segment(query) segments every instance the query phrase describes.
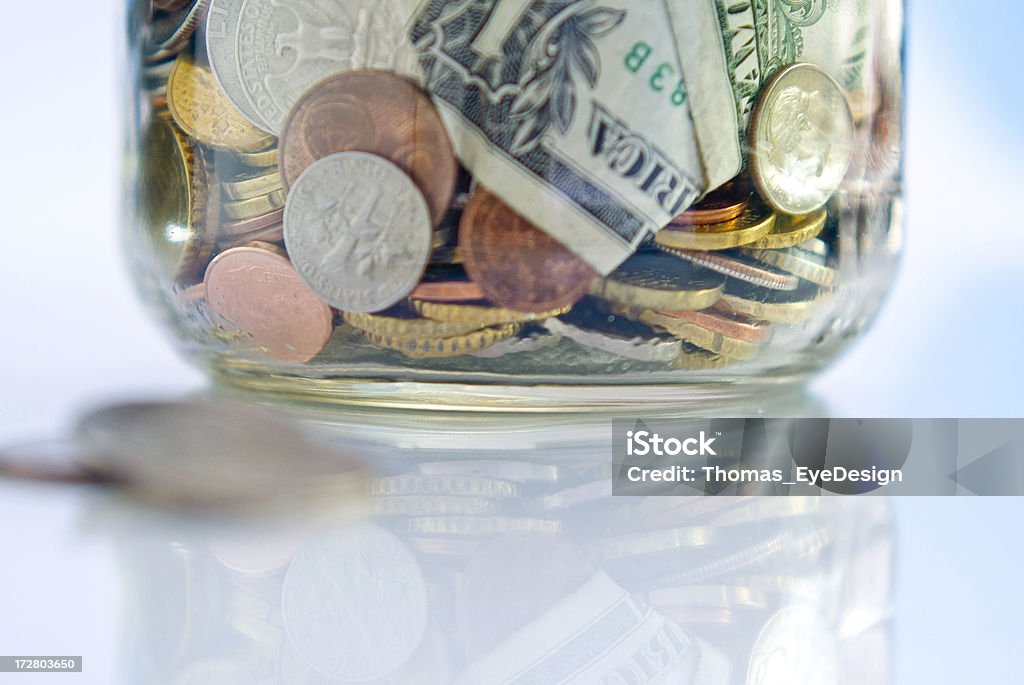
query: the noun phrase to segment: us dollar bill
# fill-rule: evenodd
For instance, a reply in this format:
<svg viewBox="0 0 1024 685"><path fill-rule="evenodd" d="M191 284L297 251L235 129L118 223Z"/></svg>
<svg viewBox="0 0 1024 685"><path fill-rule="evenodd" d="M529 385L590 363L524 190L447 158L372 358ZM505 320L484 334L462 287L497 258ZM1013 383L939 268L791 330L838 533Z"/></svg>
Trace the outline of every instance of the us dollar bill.
<svg viewBox="0 0 1024 685"><path fill-rule="evenodd" d="M852 77L836 74L856 52L860 24L849 19L849 13L864 15L862 0L400 0L409 18L409 33L422 67L424 84L440 110L460 159L479 181L524 216L606 274L618 266L651 234L657 232L706 192L738 174L744 165L742 142L759 88L779 68L803 58L821 63L843 83Z"/></svg>
<svg viewBox="0 0 1024 685"><path fill-rule="evenodd" d="M691 636L656 612L634 601L624 589L600 571L584 585L468 667L456 681L456 685L617 685L624 683L644 685L728 685L731 670L725 656L703 641Z"/></svg>
<svg viewBox="0 0 1024 685"><path fill-rule="evenodd" d="M643 240L692 204L707 185L669 10L672 0L404 0L411 17L410 36L423 67L424 84L441 111L459 157L479 181L532 223L545 230L604 274L610 272L629 256Z"/></svg>
<svg viewBox="0 0 1024 685"><path fill-rule="evenodd" d="M668 6L677 41L698 139L701 145L702 162L708 187L717 187L737 174L744 164L742 145L757 96L765 82L780 68L799 61L814 63L832 76L848 92L857 92L866 87L864 68L871 51L873 35L868 29L870 5L889 0L673 0Z"/></svg>

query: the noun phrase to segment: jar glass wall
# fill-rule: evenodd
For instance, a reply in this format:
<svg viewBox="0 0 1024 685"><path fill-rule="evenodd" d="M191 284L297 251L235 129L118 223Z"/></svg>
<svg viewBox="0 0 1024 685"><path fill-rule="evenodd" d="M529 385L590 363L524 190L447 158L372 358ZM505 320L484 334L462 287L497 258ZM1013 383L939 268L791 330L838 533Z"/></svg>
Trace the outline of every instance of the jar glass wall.
<svg viewBox="0 0 1024 685"><path fill-rule="evenodd" d="M450 2L442 0L141 0L131 3L129 162L126 231L131 264L147 300L160 310L186 354L231 386L365 403L474 408L598 407L634 403L685 405L750 394L807 378L837 356L870 322L892 281L901 246L902 3L897 0L775 1L728 8L723 0Z"/></svg>

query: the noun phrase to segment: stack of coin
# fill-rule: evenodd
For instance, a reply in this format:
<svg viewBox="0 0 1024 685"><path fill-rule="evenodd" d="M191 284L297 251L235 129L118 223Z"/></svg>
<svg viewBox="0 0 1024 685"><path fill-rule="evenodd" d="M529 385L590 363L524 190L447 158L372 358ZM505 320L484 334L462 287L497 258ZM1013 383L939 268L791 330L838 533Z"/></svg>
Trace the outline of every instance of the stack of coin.
<svg viewBox="0 0 1024 685"><path fill-rule="evenodd" d="M332 27L325 29L300 6L288 10L291 31L264 0L154 1L144 43L144 80L152 109L146 132L142 201L150 235L183 309L203 304L210 316L188 318L195 327L214 322L218 336L239 354L291 364L334 363L355 334L379 351L383 363L401 363L403 357L429 368L457 369L473 360L477 371L514 352L524 372L551 348L549 367L537 362L536 372L557 371L567 359L592 360L598 370L617 359L624 369L687 371L718 369L763 358L781 327L801 327L826 306L826 296L838 282L829 225L838 219L828 205L847 169L851 120L842 92L819 68L805 63L783 68L760 89L750 128L750 160L743 174L708 192L605 276L506 202L501 187L485 188L460 164L449 136L451 125L428 90L390 3L360 4L360 23L349 26L347 13L323 10ZM796 83L830 104L834 136L825 146L805 146L788 157L775 152L787 114L807 115L786 93ZM272 73L286 43L304 55L285 76ZM338 37L338 44L306 44L318 31ZM796 185L793 175L812 167L819 171ZM243 55L256 72L240 73ZM324 352L333 335L343 342Z"/></svg>

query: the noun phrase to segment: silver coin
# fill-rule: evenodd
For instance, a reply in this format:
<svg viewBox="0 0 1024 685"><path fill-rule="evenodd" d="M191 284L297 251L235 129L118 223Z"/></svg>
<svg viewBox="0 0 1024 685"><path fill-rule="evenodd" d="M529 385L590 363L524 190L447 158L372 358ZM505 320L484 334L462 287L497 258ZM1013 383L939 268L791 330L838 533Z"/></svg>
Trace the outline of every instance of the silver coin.
<svg viewBox="0 0 1024 685"><path fill-rule="evenodd" d="M386 676L401 667L417 650L425 634L428 620L427 591L423 574L411 551L394 535L375 525L362 523L318 535L295 556L287 572L282 592L282 612L289 643L307 664L323 674L349 681L361 682Z"/></svg>
<svg viewBox="0 0 1024 685"><path fill-rule="evenodd" d="M795 64L781 70L762 91L751 122L751 165L754 179L764 199L781 212L797 215L810 213L823 207L839 187L850 164L853 150L853 120L849 105L839 85L819 68L808 64Z"/></svg>
<svg viewBox="0 0 1024 685"><path fill-rule="evenodd" d="M289 194L284 217L284 237L289 254L301 278L323 300L337 309L348 312L377 312L396 304L412 292L426 269L431 249L432 224L427 204L414 182L396 166L384 159L368 153L346 152L331 155L315 162L294 182Z"/></svg>
<svg viewBox="0 0 1024 685"><path fill-rule="evenodd" d="M262 130L273 133L270 127L250 104L244 91L238 60L236 37L244 0L212 0L203 28L209 63L216 81L224 93L239 112L252 123Z"/></svg>
<svg viewBox="0 0 1024 685"><path fill-rule="evenodd" d="M746 679L747 685L837 685L840 681L838 646L834 636L812 607L800 605L795 605L782 609L772 616L761 630L752 651Z"/></svg>
<svg viewBox="0 0 1024 685"><path fill-rule="evenodd" d="M358 69L375 69L388 70L415 77L418 63L405 30L406 21L392 0L242 0L233 41L242 87L249 105L275 134L279 134L292 107L312 86L332 75Z"/></svg>
<svg viewBox="0 0 1024 685"><path fill-rule="evenodd" d="M228 402L176 402L128 404L110 407L85 416L76 427L75 437L83 452L84 466L127 488L132 494L162 504L187 508L261 507L272 505L311 505L336 506L343 498L355 496L365 488L363 469L352 456L328 449L308 439L299 426L276 412Z"/></svg>

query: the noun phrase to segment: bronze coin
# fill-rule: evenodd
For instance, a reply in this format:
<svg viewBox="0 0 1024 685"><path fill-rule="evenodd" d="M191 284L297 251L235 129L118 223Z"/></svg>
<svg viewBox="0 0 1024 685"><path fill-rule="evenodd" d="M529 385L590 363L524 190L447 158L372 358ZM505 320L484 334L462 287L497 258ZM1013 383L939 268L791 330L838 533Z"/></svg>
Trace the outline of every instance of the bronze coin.
<svg viewBox="0 0 1024 685"><path fill-rule="evenodd" d="M733 220L741 216L751 202L752 190L747 183L737 180L733 180L707 194L695 205L675 218L671 223L681 225L708 224L717 224Z"/></svg>
<svg viewBox="0 0 1024 685"><path fill-rule="evenodd" d="M478 284L488 300L503 307L521 312L543 312L570 306L586 295L598 274L589 265L547 234L534 226L495 196L482 188L478 188L464 212L460 226L460 246L469 278Z"/></svg>
<svg viewBox="0 0 1024 685"><path fill-rule="evenodd" d="M284 215L284 208L283 207L269 213L255 217L224 224L221 230L223 235L228 236L236 236L245 235L257 231L282 224Z"/></svg>
<svg viewBox="0 0 1024 685"><path fill-rule="evenodd" d="M703 311L681 311L677 312L661 311L659 313L685 321L722 335L757 344L766 343L771 339L772 332L771 323L755 320L736 313L720 311L705 310Z"/></svg>
<svg viewBox="0 0 1024 685"><path fill-rule="evenodd" d="M282 361L304 363L316 356L326 344L333 330L333 311L304 284L283 252L274 246L262 243L252 244L227 250L212 261L205 275L206 302L211 315L226 331L239 333L265 356Z"/></svg>
<svg viewBox="0 0 1024 685"><path fill-rule="evenodd" d="M301 98L288 116L281 135L279 161L285 188L290 187L303 171L319 159L335 153L353 151L375 154L389 160L410 176L426 199L435 225L443 219L450 206L455 189L458 166L447 132L435 107L427 95L412 82L391 72L363 70L348 72L328 78Z"/></svg>
<svg viewBox="0 0 1024 685"><path fill-rule="evenodd" d="M455 302L474 301L484 299L484 295L479 285L470 281L449 281L445 282L422 283L409 295L410 299L431 302Z"/></svg>

